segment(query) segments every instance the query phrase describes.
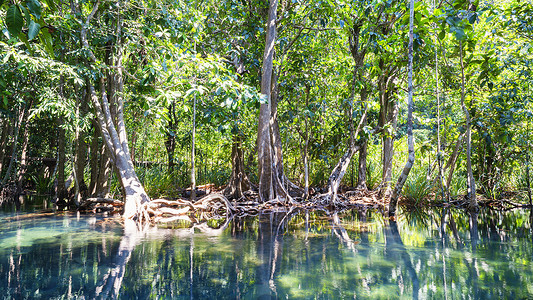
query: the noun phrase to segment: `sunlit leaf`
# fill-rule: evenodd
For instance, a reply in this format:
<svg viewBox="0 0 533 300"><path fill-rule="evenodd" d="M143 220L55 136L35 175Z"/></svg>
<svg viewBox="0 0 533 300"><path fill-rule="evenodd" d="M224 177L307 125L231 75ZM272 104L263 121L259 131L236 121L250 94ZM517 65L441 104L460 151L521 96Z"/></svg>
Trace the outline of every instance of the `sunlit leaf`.
<svg viewBox="0 0 533 300"><path fill-rule="evenodd" d="M35 38L38 34L40 30L40 25L32 20L30 23L28 30L28 39L31 40Z"/></svg>

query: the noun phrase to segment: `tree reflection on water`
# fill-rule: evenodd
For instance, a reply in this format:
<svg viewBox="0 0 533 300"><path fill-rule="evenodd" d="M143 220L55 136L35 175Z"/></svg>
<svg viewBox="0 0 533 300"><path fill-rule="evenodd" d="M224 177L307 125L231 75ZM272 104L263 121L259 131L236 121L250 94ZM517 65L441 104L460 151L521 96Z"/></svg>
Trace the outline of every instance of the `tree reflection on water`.
<svg viewBox="0 0 533 300"><path fill-rule="evenodd" d="M264 214L251 218L222 219L195 225L184 221L165 226L140 229L101 218L58 215L35 218L2 218L0 238L0 293L6 298L185 298L192 299L207 298L246 299L311 298L324 299L353 297L373 299L397 297L406 298L529 298L533 289L531 260L533 252L529 211L498 212L482 211L478 215L447 209L421 212L403 212L395 223L372 211L352 211L335 214L322 211L292 211Z"/></svg>

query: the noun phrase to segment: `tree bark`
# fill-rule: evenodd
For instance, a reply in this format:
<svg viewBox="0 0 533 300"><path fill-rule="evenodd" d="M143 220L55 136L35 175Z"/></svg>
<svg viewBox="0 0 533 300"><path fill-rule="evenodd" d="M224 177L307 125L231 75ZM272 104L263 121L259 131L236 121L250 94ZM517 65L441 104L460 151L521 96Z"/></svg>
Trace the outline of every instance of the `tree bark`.
<svg viewBox="0 0 533 300"><path fill-rule="evenodd" d="M413 82L413 44L414 36L413 38L414 10L414 6L415 0L410 0L410 22L409 29L408 62L408 115L407 122L408 144L408 156L407 161L401 174L397 181L397 182L392 194L389 205L389 216L395 216L397 203L399 197L415 160L414 140L413 133L413 114L414 106L413 95L414 91Z"/></svg>
<svg viewBox="0 0 533 300"><path fill-rule="evenodd" d="M473 175L472 167L471 154L471 120L469 111L464 102L465 98L465 78L464 73L463 50L462 41L460 41L460 53L461 75L461 103L462 109L465 115L466 123L466 141L467 175L467 194L466 198L468 202L468 209L471 211L476 211L478 208L476 197L476 186L475 179Z"/></svg>

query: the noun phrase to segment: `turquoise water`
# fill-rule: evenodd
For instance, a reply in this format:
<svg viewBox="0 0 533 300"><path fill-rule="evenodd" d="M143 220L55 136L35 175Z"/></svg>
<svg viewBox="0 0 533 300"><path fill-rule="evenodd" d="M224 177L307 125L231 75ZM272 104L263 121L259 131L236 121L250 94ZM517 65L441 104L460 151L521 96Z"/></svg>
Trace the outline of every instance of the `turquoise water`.
<svg viewBox="0 0 533 300"><path fill-rule="evenodd" d="M493 212L485 211L473 217L456 210L436 210L428 212L402 212L397 222L391 222L374 211L348 211L337 215L320 212L295 211L261 215L257 217L213 221L190 229L191 224L184 222L152 228L139 229L121 222L120 218L52 213L35 216L5 210L0 215L0 299L77 299L110 298L133 299L301 299L502 299L533 298L533 242L528 211Z"/></svg>

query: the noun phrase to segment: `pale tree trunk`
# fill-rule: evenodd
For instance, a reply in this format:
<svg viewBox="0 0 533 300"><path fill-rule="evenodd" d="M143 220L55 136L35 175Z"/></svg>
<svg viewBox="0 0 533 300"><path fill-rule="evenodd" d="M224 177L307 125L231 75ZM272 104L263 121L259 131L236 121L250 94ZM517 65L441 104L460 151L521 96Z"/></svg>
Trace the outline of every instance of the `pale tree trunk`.
<svg viewBox="0 0 533 300"><path fill-rule="evenodd" d="M461 103L462 109L465 115L466 123L466 141L467 175L467 196L468 206L469 210L474 211L478 208L476 197L476 187L475 180L473 175L471 157L471 120L469 111L464 102L465 98L465 78L464 73L463 50L462 41L460 41L460 53L461 75Z"/></svg>
<svg viewBox="0 0 533 300"><path fill-rule="evenodd" d="M441 145L441 126L440 122L441 116L440 102L438 68L438 56L437 47L435 47L435 76L436 88L437 110L437 150L438 172L438 178L439 184L441 191L441 197L444 202L446 196L445 189L443 182L443 173ZM434 43L437 44L437 35Z"/></svg>
<svg viewBox="0 0 533 300"><path fill-rule="evenodd" d="M408 60L408 115L407 122L408 144L408 159L392 193L389 205L389 216L395 216L397 203L399 197L415 160L414 140L413 133L413 114L414 106L413 95L414 91L413 82L413 34L414 12L414 0L410 0L410 22L409 29Z"/></svg>
<svg viewBox="0 0 533 300"><path fill-rule="evenodd" d="M196 123L196 95L195 93L193 100L193 118L192 135L191 156L191 191L190 198L193 202L196 198L196 185L195 164L195 145Z"/></svg>
<svg viewBox="0 0 533 300"><path fill-rule="evenodd" d="M89 88L91 101L94 107L100 131L105 144L109 150L113 163L116 168L119 179L124 189L125 200L124 211L124 217L128 219L133 218L140 220L147 215L142 205L150 200L136 174L131 159L128 146L123 114L123 102L122 93L123 89L122 70L121 19L119 14L116 31L118 38L115 47L117 49L113 69L116 71L114 80L116 89L114 93L116 108L116 117L111 114L108 98L105 87L105 82L102 76L99 81L100 89L99 95L88 79L87 84ZM92 62L96 62L96 57L94 56L87 40L87 29L91 20L98 8L99 2L97 2L85 23L82 23L81 36L82 43ZM119 9L122 9L120 2ZM116 118L116 126L114 121Z"/></svg>
<svg viewBox="0 0 533 300"><path fill-rule="evenodd" d="M281 143L274 124L276 120L272 116L272 106L276 104L272 100L272 80L276 33L276 20L278 0L270 0L267 27L267 31L262 71L261 88L262 100L260 106L257 143L258 149L259 202L265 202L276 198L281 201L293 201L283 186L282 170L279 164L281 156L276 154L275 149L278 142Z"/></svg>

